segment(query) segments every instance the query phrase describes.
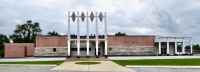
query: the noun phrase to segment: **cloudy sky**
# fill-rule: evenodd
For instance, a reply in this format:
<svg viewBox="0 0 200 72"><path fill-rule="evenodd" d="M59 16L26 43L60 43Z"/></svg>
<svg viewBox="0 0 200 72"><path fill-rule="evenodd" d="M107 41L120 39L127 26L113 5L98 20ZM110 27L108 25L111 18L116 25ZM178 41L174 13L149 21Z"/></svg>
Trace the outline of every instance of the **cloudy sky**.
<svg viewBox="0 0 200 72"><path fill-rule="evenodd" d="M200 43L200 0L0 0L0 34L4 34L8 36L13 33L16 25L25 23L27 20L31 20L34 22L39 22L41 27L43 31L42 34L45 35L49 31L55 31L61 34L67 34L68 16L68 11L73 12L73 11L77 13L79 10L79 15L83 12L90 14L92 12L98 12L98 16L100 12L106 12L107 18L108 34L113 34L116 32L124 32L129 35L163 35L168 36L189 37L193 37L193 43ZM86 35L86 22L80 22L81 29L81 35ZM71 22L71 30L72 34L76 34L77 30L77 26L76 22ZM99 33L102 34L104 33L104 22L98 22L99 29ZM95 34L95 23L90 21L90 34Z"/></svg>

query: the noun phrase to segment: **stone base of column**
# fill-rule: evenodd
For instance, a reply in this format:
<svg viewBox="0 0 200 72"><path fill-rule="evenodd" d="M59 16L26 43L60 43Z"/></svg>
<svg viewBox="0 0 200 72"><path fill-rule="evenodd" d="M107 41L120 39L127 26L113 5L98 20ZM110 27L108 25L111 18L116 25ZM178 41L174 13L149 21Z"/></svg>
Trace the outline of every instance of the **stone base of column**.
<svg viewBox="0 0 200 72"><path fill-rule="evenodd" d="M158 55L161 56L161 54Z"/></svg>
<svg viewBox="0 0 200 72"><path fill-rule="evenodd" d="M109 56L105 55L105 59L106 58Z"/></svg>
<svg viewBox="0 0 200 72"><path fill-rule="evenodd" d="M99 58L99 56L96 56L96 58Z"/></svg>
<svg viewBox="0 0 200 72"><path fill-rule="evenodd" d="M71 58L71 56L67 56L67 58Z"/></svg>
<svg viewBox="0 0 200 72"><path fill-rule="evenodd" d="M90 58L88 55L86 58Z"/></svg>
<svg viewBox="0 0 200 72"><path fill-rule="evenodd" d="M166 55L169 56L169 54Z"/></svg>
<svg viewBox="0 0 200 72"><path fill-rule="evenodd" d="M80 56L77 56L77 58L80 58Z"/></svg>

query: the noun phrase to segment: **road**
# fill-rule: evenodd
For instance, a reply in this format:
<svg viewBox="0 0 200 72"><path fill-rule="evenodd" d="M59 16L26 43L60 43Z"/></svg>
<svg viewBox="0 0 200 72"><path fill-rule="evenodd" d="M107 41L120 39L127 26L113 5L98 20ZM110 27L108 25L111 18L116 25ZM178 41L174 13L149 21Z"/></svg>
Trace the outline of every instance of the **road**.
<svg viewBox="0 0 200 72"><path fill-rule="evenodd" d="M54 70L49 70L55 66L32 66L18 65L0 65L0 72L78 72L76 71L68 71ZM200 69L196 68L144 68L140 67L142 68L129 68L135 70L138 72L200 72ZM82 72L84 71L79 71Z"/></svg>

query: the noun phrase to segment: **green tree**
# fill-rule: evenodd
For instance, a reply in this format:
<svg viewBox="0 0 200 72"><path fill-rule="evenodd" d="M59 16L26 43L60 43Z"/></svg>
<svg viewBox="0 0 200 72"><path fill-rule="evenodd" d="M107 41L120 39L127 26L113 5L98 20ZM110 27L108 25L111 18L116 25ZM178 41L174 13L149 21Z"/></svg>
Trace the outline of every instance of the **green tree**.
<svg viewBox="0 0 200 72"><path fill-rule="evenodd" d="M47 35L56 36L61 35L57 33L58 32L53 31L52 32L48 32Z"/></svg>
<svg viewBox="0 0 200 72"><path fill-rule="evenodd" d="M36 35L40 35L42 31L42 30L39 25L40 24L36 22L34 23L33 24L31 20L28 20L25 24L19 25L21 24L16 25L16 29L14 30L14 34L13 34L9 36L10 38L11 39L12 39L14 43L33 43L34 41L34 39Z"/></svg>
<svg viewBox="0 0 200 72"><path fill-rule="evenodd" d="M181 45L177 45L177 50L182 51L182 49Z"/></svg>
<svg viewBox="0 0 200 72"><path fill-rule="evenodd" d="M119 33L115 33L115 36L126 36L126 33L125 33L117 32Z"/></svg>
<svg viewBox="0 0 200 72"><path fill-rule="evenodd" d="M197 45L193 45L193 49L198 50L200 50L200 48L199 44L195 44Z"/></svg>
<svg viewBox="0 0 200 72"><path fill-rule="evenodd" d="M186 45L188 46L185 46L185 49L190 49L190 45Z"/></svg>
<svg viewBox="0 0 200 72"><path fill-rule="evenodd" d="M0 57L4 57L4 45L5 43L9 43L9 40L6 35L0 34Z"/></svg>

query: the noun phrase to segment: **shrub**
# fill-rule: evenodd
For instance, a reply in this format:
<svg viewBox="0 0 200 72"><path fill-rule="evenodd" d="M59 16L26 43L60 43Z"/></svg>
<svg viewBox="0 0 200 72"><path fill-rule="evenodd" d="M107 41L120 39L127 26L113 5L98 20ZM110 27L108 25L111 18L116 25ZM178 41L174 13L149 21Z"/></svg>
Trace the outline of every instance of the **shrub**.
<svg viewBox="0 0 200 72"><path fill-rule="evenodd" d="M4 57L4 50L0 50L0 57Z"/></svg>

